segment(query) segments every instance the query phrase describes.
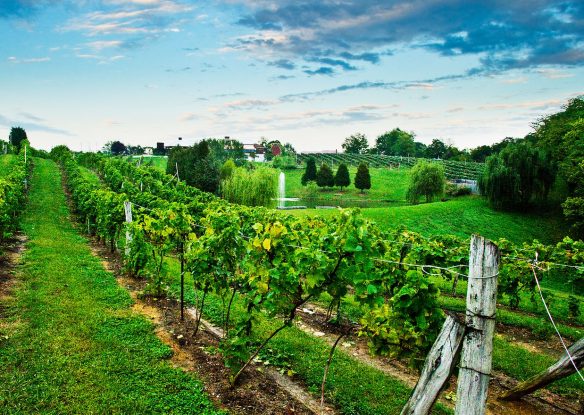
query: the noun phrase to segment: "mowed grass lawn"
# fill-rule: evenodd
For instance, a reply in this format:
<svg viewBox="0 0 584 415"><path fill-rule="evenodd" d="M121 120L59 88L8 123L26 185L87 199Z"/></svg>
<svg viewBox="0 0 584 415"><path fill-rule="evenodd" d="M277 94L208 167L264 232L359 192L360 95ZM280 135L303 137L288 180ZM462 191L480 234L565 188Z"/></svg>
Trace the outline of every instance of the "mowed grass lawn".
<svg viewBox="0 0 584 415"><path fill-rule="evenodd" d="M127 291L120 287L111 273L105 271L99 259L92 255L86 240L77 234L70 221L61 186L59 170L53 161L36 159L29 203L22 217L22 227L28 238L27 248L18 266L12 298L2 300L0 319L0 414L214 414L218 412L203 391L203 385L191 376L171 366L167 359L173 351L155 336L152 324L144 317L131 311L132 300Z"/></svg>
<svg viewBox="0 0 584 415"><path fill-rule="evenodd" d="M394 201L404 202L408 186L409 174L409 169L370 168L372 188L364 193L355 188L354 182L356 171L356 167L349 167L349 172L351 180L350 186L343 189L343 197L349 199L364 199L380 201ZM286 197L301 197L303 189L301 182L301 178L305 169L297 169L284 171L286 178ZM332 198L336 194L340 192L339 188L335 187L331 189L322 191L319 197L328 198ZM333 172L336 173L336 166Z"/></svg>
<svg viewBox="0 0 584 415"><path fill-rule="evenodd" d="M501 212L493 210L483 198L476 196L467 196L446 201L415 205L362 209L362 214L384 228L394 228L400 226L427 236L450 234L466 238L476 233L493 240L504 238L518 244L536 239L544 243L553 243L562 239L567 234L567 226L560 215L542 215L512 212ZM296 215L316 215L327 216L337 214L337 210L324 210L308 209L289 212Z"/></svg>
<svg viewBox="0 0 584 415"><path fill-rule="evenodd" d="M143 156L143 163L152 165L154 167L164 172L166 172L167 165L168 161L168 157L164 156ZM133 158L138 159L139 159L139 156Z"/></svg>

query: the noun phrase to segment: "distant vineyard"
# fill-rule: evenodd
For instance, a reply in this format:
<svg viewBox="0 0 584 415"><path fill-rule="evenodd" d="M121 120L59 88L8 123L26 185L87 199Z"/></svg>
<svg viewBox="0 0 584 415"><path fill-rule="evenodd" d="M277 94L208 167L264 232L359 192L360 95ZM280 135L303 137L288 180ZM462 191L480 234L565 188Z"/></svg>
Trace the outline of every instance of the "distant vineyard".
<svg viewBox="0 0 584 415"><path fill-rule="evenodd" d="M393 167L404 166L411 167L421 158L409 157L365 154L329 153L302 153L298 155L298 162L305 162L309 157L313 157L317 160L317 165L324 162L333 166L342 163L355 166L362 162L368 163L370 167ZM483 171L484 163L454 161L437 159L422 159L430 162L441 163L444 167L446 178L452 179L478 180Z"/></svg>

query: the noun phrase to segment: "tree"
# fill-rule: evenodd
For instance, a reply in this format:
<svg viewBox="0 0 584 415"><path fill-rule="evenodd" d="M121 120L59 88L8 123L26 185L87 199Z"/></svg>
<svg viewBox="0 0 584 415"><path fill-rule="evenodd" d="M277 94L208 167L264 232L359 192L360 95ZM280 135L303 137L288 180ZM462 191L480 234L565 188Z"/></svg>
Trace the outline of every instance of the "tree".
<svg viewBox="0 0 584 415"><path fill-rule="evenodd" d="M18 151L20 150L21 142L28 139L26 132L22 127L12 127L9 136L9 141L16 149Z"/></svg>
<svg viewBox="0 0 584 415"><path fill-rule="evenodd" d="M268 141L266 137L262 137L260 141L260 145L261 145L265 148L265 152L264 156L266 161L271 161L274 156L276 155L280 155L282 149L282 145L280 141L278 140L274 140ZM274 153L274 150L279 153L277 154ZM277 151L276 149L276 145L278 149Z"/></svg>
<svg viewBox="0 0 584 415"><path fill-rule="evenodd" d="M178 171L180 179L185 181L189 185L194 186L204 191L216 193L220 182L219 162L214 158L212 148L216 144L212 142L210 147L208 140L204 140L190 147L176 147L172 149L168 157L167 170L167 174L175 174L178 166Z"/></svg>
<svg viewBox="0 0 584 415"><path fill-rule="evenodd" d="M433 163L421 160L417 162L411 170L410 175L410 182L407 194L407 198L410 203L417 204L420 197L424 196L428 204L436 196L442 195L446 181L443 167L441 164Z"/></svg>
<svg viewBox="0 0 584 415"><path fill-rule="evenodd" d="M366 190L371 188L371 179L368 167L366 163L361 163L358 167L354 182L356 188L360 190L362 194Z"/></svg>
<svg viewBox="0 0 584 415"><path fill-rule="evenodd" d="M64 145L57 145L50 150L50 156L53 160L57 161L61 160L66 156L68 156L72 154L71 150L66 146Z"/></svg>
<svg viewBox="0 0 584 415"><path fill-rule="evenodd" d="M126 154L127 150L126 146L123 143L119 141L113 141L110 146L110 151L112 155L119 155Z"/></svg>
<svg viewBox="0 0 584 415"><path fill-rule="evenodd" d="M494 154L487 159L485 171L479 182L480 191L496 209L523 209L532 204L545 201L555 178L555 173L547 155L543 150L535 147L529 142L523 141L506 146L499 154Z"/></svg>
<svg viewBox="0 0 584 415"><path fill-rule="evenodd" d="M317 185L320 187L333 187L335 183L333 173L330 167L325 163L323 163L320 168L317 174L316 179Z"/></svg>
<svg viewBox="0 0 584 415"><path fill-rule="evenodd" d="M143 155L145 151L143 147L139 145L135 146L128 145L127 148L128 153L131 155Z"/></svg>
<svg viewBox="0 0 584 415"><path fill-rule="evenodd" d="M310 157L307 161L305 171L303 175L302 174L301 182L303 186L307 185L307 183L312 181L316 181L317 177L317 173L316 162L314 158Z"/></svg>
<svg viewBox="0 0 584 415"><path fill-rule="evenodd" d="M534 135L536 142L548 151L553 160L562 161L569 157L574 143L566 138L567 133L572 130L574 122L584 119L584 96L579 97L569 101L562 111L548 116L541 119L535 124L536 129Z"/></svg>
<svg viewBox="0 0 584 415"><path fill-rule="evenodd" d="M360 133L356 133L346 138L342 146L345 153L352 154L365 154L369 146L367 139L365 135Z"/></svg>
<svg viewBox="0 0 584 415"><path fill-rule="evenodd" d="M426 157L431 158L439 158L443 159L445 154L446 154L447 148L447 147L444 142L438 139L433 139L431 144L426 148Z"/></svg>
<svg viewBox="0 0 584 415"><path fill-rule="evenodd" d="M388 155L413 156L416 152L416 146L414 140L415 135L412 133L406 132L398 128L396 128L391 131L385 133L379 136L376 141L376 147L378 154Z"/></svg>
<svg viewBox="0 0 584 415"><path fill-rule="evenodd" d="M350 185L350 177L348 169L346 164L342 163L341 163L338 168L334 179L335 185L340 187L342 192L344 186L345 187L346 187Z"/></svg>
<svg viewBox="0 0 584 415"><path fill-rule="evenodd" d="M470 151L470 156L473 161L478 162L484 162L489 155L493 154L493 150L491 146L483 145L482 145L475 148Z"/></svg>
<svg viewBox="0 0 584 415"><path fill-rule="evenodd" d="M284 155L291 156L296 155L296 151L292 145L291 143L285 143L282 149Z"/></svg>
<svg viewBox="0 0 584 415"><path fill-rule="evenodd" d="M422 158L426 156L426 152L427 146L424 144L420 142L414 142L414 156Z"/></svg>
<svg viewBox="0 0 584 415"><path fill-rule="evenodd" d="M195 164L193 170L193 180L192 185L204 191L212 193L216 193L219 187L220 178L218 166L213 159L209 157L198 160Z"/></svg>

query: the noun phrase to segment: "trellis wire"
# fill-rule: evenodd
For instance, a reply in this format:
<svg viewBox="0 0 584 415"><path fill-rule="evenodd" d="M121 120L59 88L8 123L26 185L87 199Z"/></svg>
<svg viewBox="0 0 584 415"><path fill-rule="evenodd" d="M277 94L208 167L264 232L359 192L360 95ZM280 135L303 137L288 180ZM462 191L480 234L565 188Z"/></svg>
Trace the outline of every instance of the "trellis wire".
<svg viewBox="0 0 584 415"><path fill-rule="evenodd" d="M536 283L542 301L548 316L560 340L562 345L566 352L571 362L582 381L584 382L584 377L581 373L573 359L573 358L567 347L563 338L558 329L550 312L547 304L544 297L535 269L537 265L538 261L538 257L537 252L535 258L531 264L530 264Z"/></svg>

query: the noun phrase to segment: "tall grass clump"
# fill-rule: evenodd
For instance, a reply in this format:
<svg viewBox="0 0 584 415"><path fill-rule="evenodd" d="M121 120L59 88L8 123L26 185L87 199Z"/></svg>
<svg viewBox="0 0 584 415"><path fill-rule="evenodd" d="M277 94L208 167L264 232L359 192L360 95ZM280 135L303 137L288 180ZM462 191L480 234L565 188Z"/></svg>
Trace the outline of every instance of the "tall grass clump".
<svg viewBox="0 0 584 415"><path fill-rule="evenodd" d="M246 168L240 167L234 170L231 176L221 183L221 191L222 197L230 202L250 206L258 206L273 207L275 203L274 199L277 197L278 175L276 170L266 167L261 167L256 169L250 170Z"/></svg>

